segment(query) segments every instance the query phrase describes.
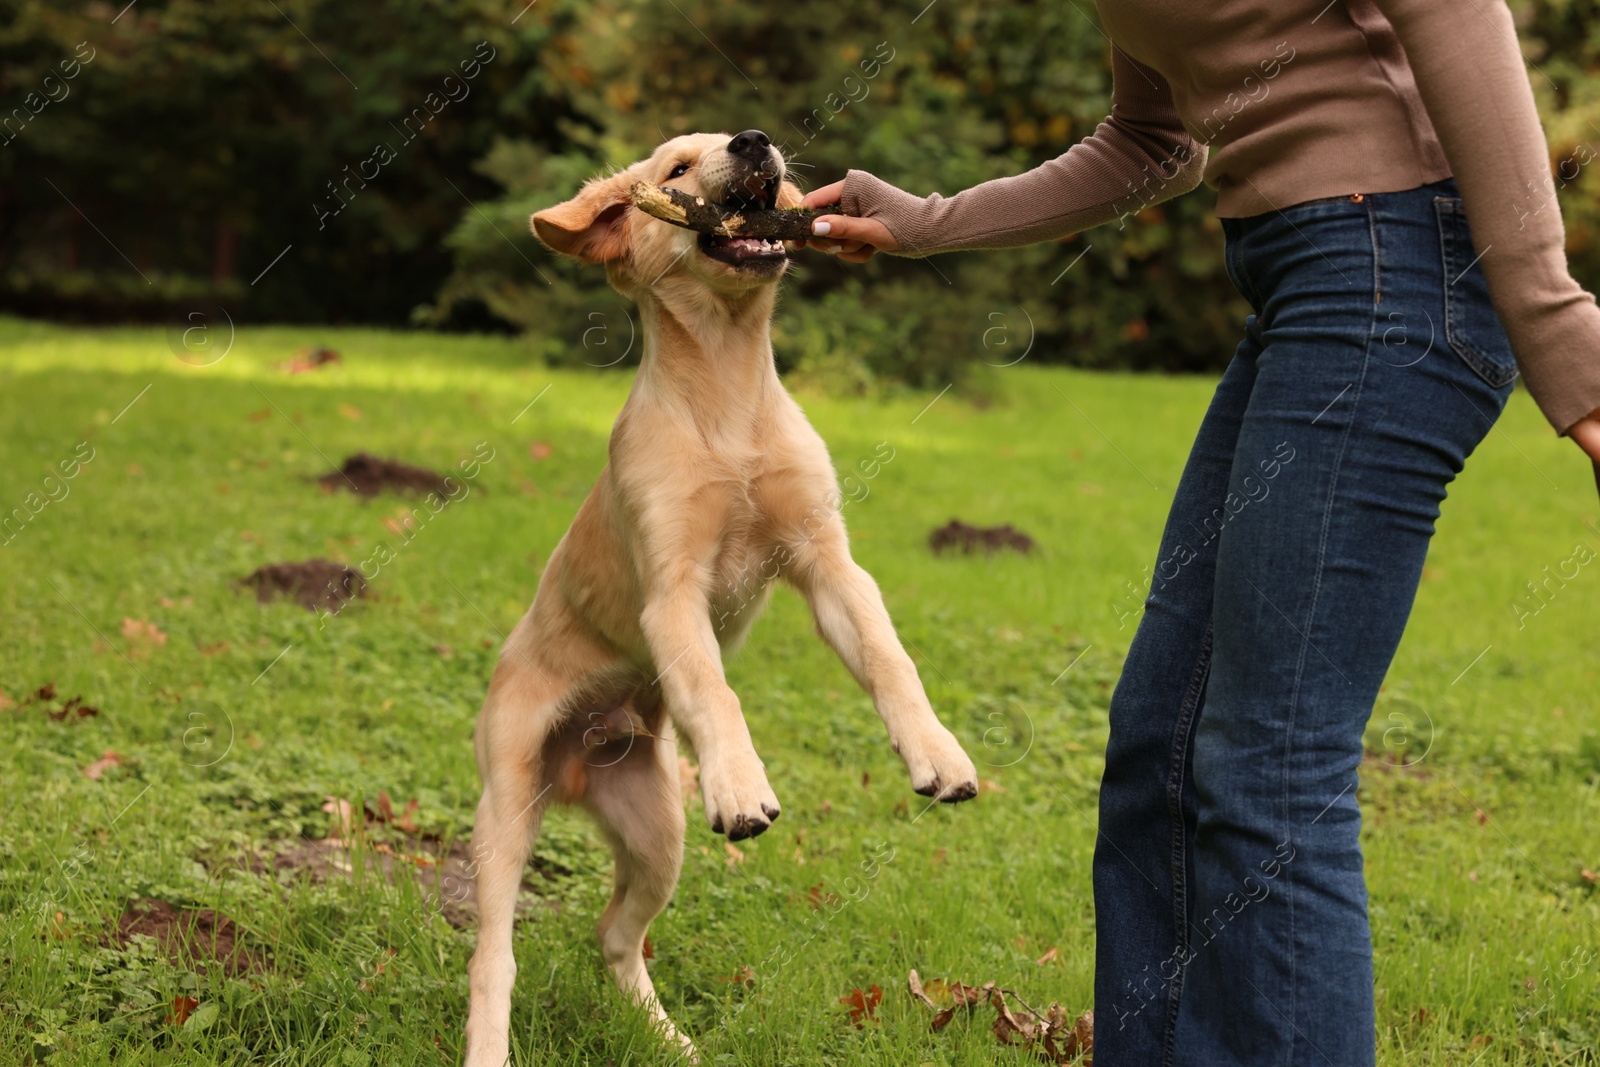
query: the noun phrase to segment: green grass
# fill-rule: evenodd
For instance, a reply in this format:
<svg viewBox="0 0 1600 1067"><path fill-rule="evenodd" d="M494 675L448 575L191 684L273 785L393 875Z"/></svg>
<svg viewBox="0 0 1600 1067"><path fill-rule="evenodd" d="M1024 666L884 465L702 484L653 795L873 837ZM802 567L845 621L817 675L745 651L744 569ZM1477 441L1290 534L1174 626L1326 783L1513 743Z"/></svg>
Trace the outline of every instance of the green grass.
<svg viewBox="0 0 1600 1067"><path fill-rule="evenodd" d="M74 330L0 319L0 507L16 508L84 441L95 458L0 551L0 687L15 700L48 681L100 708L98 716L54 721L36 704L0 711L0 1063L451 1063L459 1057L472 931L452 929L410 891L367 879L319 884L249 872L237 859L273 841L328 833L324 797L418 799L421 825L450 839L467 835L478 786L469 737L499 639L531 601L541 565L598 473L629 375L533 367L514 341L323 329L248 329L212 367L180 364L159 329ZM895 454L846 512L858 558L877 577L936 706L1000 790L923 815L865 697L813 634L801 601L782 591L729 671L786 814L734 864L694 811L682 886L652 930L654 980L669 1011L715 1064L1023 1064L1037 1061L995 1043L986 1010L935 1035L904 989L907 970L1016 988L1032 1003L1090 1004L1092 822L1110 690L1133 630L1130 608L1211 383L1016 367L1000 373L993 406L925 394L880 401L802 397L843 473L887 442ZM1600 890L1580 872L1600 869L1600 734L1593 611L1598 578L1589 565L1521 628L1512 602L1581 543L1600 548L1593 487L1575 449L1553 437L1521 394L1449 498L1412 621L1374 718L1375 749L1396 712L1418 721L1409 772L1370 770L1361 787L1377 956L1381 1063L1592 1064L1600 1060ZM513 1032L518 1064L660 1063L649 1028L605 981L592 930L607 891L608 857L582 818L554 814L539 846L550 904L518 924ZM226 912L276 961L272 972L241 981L170 964L148 943L116 950L104 938L137 895ZM482 442L495 450L467 499L435 516L405 545L383 523L403 502L323 493L312 480L358 448L444 469ZM325 556L358 562L392 545L369 598L328 622L290 604L260 606L232 583L264 562ZM949 517L1022 527L1043 546L1035 557L931 558L924 537ZM838 998L877 983L885 992L875 1023L855 1030ZM277 367L305 343L332 344L343 361L293 377ZM177 1028L165 1018L176 995L201 1001L209 1026ZM125 759L96 782L80 772L110 748ZM124 618L156 624L164 645L123 635ZM816 885L845 899L834 914L806 902ZM747 965L761 975L753 987L726 980ZM893 854L866 880L863 860Z"/></svg>

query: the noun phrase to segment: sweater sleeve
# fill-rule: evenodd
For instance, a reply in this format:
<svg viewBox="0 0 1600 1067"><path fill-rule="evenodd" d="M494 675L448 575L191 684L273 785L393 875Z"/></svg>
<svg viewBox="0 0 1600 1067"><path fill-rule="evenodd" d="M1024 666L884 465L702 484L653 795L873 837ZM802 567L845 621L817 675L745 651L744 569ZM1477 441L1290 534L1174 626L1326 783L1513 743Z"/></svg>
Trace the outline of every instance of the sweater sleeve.
<svg viewBox="0 0 1600 1067"><path fill-rule="evenodd" d="M1375 0L1405 49L1421 97L1456 178L1492 298L1530 392L1552 425L1562 433L1600 407L1600 306L1570 275L1565 253L1565 239L1546 142L1516 37L1512 16L1504 0Z"/></svg>
<svg viewBox="0 0 1600 1067"><path fill-rule="evenodd" d="M1113 101L1112 114L1090 135L1061 156L1021 175L987 181L946 199L935 192L924 199L903 191L861 170L848 171L840 201L842 213L879 219L896 237L898 255L919 256L949 250L1011 247L1060 238L1138 211L1191 190L1201 182L1207 150L1193 139L1179 120L1167 82L1153 70L1137 62L1112 45Z"/></svg>

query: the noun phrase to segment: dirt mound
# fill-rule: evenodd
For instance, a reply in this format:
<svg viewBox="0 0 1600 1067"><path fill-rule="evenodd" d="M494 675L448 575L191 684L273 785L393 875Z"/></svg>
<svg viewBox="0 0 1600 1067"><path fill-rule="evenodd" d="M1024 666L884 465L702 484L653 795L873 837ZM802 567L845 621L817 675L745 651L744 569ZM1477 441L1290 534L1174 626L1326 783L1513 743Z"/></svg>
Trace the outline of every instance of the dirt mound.
<svg viewBox="0 0 1600 1067"><path fill-rule="evenodd" d="M347 458L339 471L325 475L318 480L323 487L331 491L345 489L365 497L373 497L386 490L423 493L429 492L448 493L444 477L432 471L361 452Z"/></svg>
<svg viewBox="0 0 1600 1067"><path fill-rule="evenodd" d="M244 946L244 934L233 920L211 909L185 910L163 900L151 898L134 898L129 904L109 939L113 943L126 947L136 935L147 935L153 938L174 963L193 963L202 973L214 964L230 977L271 970L271 961L265 954L251 951Z"/></svg>
<svg viewBox="0 0 1600 1067"><path fill-rule="evenodd" d="M325 609L336 614L353 599L365 596L366 582L355 568L324 559L314 559L302 562L266 564L239 582L255 589L258 602L264 603L282 597L288 597L309 610Z"/></svg>
<svg viewBox="0 0 1600 1067"><path fill-rule="evenodd" d="M319 346L306 346L301 348L290 362L280 365L280 369L293 373L302 373L316 369L340 360L340 355L335 349Z"/></svg>
<svg viewBox="0 0 1600 1067"><path fill-rule="evenodd" d="M966 554L970 554L981 547L987 556L1008 547L1024 554L1029 554L1037 546L1032 538L1009 524L990 528L983 528L967 524L953 518L949 523L932 531L929 537L929 546L935 555L941 555L947 549L958 548Z"/></svg>
<svg viewBox="0 0 1600 1067"><path fill-rule="evenodd" d="M478 867L469 840L456 840L446 849L437 842L414 838L393 844L363 840L355 845L339 839L310 840L304 839L276 843L267 854L250 855L242 865L259 874L298 873L316 883L356 877L361 868L393 887L410 878L421 898L424 914L438 913L453 927L462 928L475 924L477 914L475 878ZM519 888L516 913L527 914L541 905L558 910L559 902L542 899L526 874ZM566 869L542 864L534 858L527 869L549 881L572 873Z"/></svg>

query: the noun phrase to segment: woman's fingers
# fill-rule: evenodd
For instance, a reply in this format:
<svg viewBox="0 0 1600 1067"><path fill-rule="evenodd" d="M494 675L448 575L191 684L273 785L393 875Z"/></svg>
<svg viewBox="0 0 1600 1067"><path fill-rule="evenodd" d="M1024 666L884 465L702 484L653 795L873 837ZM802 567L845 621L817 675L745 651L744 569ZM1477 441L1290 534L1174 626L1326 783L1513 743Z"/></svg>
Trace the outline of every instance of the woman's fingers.
<svg viewBox="0 0 1600 1067"><path fill-rule="evenodd" d="M1569 429L1568 434L1589 457L1594 465L1596 477L1597 491L1600 491L1600 412L1595 412Z"/></svg>
<svg viewBox="0 0 1600 1067"><path fill-rule="evenodd" d="M837 248L848 242L870 245L877 250L891 251L899 246L889 229L876 219L839 215L823 215L813 220L812 229L816 238L824 237ZM827 249L823 242L814 242L818 246Z"/></svg>
<svg viewBox="0 0 1600 1067"><path fill-rule="evenodd" d="M1580 421L1569 429L1568 434L1589 456L1595 463L1600 463L1600 411Z"/></svg>
<svg viewBox="0 0 1600 1067"><path fill-rule="evenodd" d="M842 195L844 182L841 180L807 193L802 200L802 206L813 209L838 203Z"/></svg>
<svg viewBox="0 0 1600 1067"><path fill-rule="evenodd" d="M813 237L809 243L810 247L854 263L866 262L877 250L894 250L898 244L888 229L876 220L828 213L813 220ZM838 204L843 190L843 180L811 191L804 198L801 206L814 209Z"/></svg>
<svg viewBox="0 0 1600 1067"><path fill-rule="evenodd" d="M852 263L864 263L878 250L872 246L859 241L852 240L838 241L813 238L809 243L811 247Z"/></svg>

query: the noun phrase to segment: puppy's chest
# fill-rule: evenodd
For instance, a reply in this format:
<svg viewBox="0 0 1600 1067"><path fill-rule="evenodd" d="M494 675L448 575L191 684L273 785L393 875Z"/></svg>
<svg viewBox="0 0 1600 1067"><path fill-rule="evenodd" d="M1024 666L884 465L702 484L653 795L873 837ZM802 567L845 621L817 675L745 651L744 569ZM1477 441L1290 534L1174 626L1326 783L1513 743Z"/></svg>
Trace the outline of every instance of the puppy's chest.
<svg viewBox="0 0 1600 1067"><path fill-rule="evenodd" d="M761 495L752 484L731 496L725 505L725 521L714 558L710 598L715 608L724 611L742 606L756 597L778 576L785 558L775 538L772 518L760 504Z"/></svg>

